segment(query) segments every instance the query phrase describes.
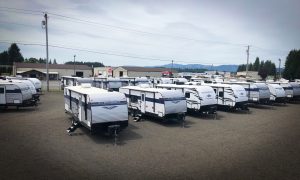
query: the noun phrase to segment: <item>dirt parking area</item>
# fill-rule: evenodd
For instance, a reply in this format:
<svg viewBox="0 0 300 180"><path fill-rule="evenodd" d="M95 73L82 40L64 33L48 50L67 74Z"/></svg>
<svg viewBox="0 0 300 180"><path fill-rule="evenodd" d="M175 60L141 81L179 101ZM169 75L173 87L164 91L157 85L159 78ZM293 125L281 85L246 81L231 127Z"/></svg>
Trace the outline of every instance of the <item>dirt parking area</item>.
<svg viewBox="0 0 300 180"><path fill-rule="evenodd" d="M90 135L86 129L78 128L73 136L67 135L66 130L70 125L70 116L64 113L64 102L62 92L45 93L41 98L41 102L37 108L9 109L0 111L0 179L146 179L300 179L300 104L296 103L272 107L268 106L252 107L249 114L236 112L234 113L218 112L218 120L205 117L186 116L187 128L182 128L180 124L172 123L162 123L152 120L144 120L140 122L135 122L131 120L128 128L121 132L118 145L114 146L113 139L102 135Z"/></svg>

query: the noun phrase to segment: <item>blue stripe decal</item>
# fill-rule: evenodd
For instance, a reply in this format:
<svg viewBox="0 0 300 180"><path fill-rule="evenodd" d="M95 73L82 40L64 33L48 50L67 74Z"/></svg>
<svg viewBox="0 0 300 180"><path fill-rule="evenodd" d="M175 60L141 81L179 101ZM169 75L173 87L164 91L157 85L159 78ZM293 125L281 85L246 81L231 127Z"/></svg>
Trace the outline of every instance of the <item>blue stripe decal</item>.
<svg viewBox="0 0 300 180"><path fill-rule="evenodd" d="M284 90L293 90L293 88L291 87L283 87Z"/></svg>
<svg viewBox="0 0 300 180"><path fill-rule="evenodd" d="M245 88L246 91L259 91L259 88Z"/></svg>
<svg viewBox="0 0 300 180"><path fill-rule="evenodd" d="M156 99L148 97L145 97L145 101L158 103L163 104L164 104L165 101L177 101L186 100L186 98L185 97L181 97L167 98L162 98ZM126 98L135 97L140 100L141 100L141 96L133 95L125 94Z"/></svg>
<svg viewBox="0 0 300 180"><path fill-rule="evenodd" d="M8 90L6 88L6 93L21 93L21 90L20 89Z"/></svg>
<svg viewBox="0 0 300 180"><path fill-rule="evenodd" d="M128 103L125 101L111 101L109 102L98 102L88 103L92 106L106 106L121 105L125 105Z"/></svg>

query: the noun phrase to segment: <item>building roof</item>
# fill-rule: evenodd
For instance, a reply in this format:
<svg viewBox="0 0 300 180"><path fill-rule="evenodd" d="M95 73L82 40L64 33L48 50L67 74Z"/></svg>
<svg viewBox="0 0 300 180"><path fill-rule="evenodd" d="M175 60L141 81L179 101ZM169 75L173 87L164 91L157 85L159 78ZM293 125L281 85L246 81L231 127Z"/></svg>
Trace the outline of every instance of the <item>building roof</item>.
<svg viewBox="0 0 300 180"><path fill-rule="evenodd" d="M122 68L127 70L128 71L143 72L159 72L168 71L171 69L169 68L157 68L143 67L127 66L121 66ZM177 71L175 70L173 70L173 73L177 73Z"/></svg>
<svg viewBox="0 0 300 180"><path fill-rule="evenodd" d="M41 63L14 63L14 66L17 68L33 68L46 69L46 65ZM70 64L49 64L49 69L74 69L74 65ZM75 69L78 70L92 70L92 68L86 65L75 65Z"/></svg>

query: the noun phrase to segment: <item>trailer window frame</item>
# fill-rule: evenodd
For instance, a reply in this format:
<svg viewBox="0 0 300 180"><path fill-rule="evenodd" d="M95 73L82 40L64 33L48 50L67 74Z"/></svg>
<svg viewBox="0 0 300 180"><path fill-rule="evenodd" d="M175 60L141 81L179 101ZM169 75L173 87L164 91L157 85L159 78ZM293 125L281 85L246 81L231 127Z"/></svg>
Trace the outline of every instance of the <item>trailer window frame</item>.
<svg viewBox="0 0 300 180"><path fill-rule="evenodd" d="M5 94L5 88L4 87L0 87L0 94Z"/></svg>

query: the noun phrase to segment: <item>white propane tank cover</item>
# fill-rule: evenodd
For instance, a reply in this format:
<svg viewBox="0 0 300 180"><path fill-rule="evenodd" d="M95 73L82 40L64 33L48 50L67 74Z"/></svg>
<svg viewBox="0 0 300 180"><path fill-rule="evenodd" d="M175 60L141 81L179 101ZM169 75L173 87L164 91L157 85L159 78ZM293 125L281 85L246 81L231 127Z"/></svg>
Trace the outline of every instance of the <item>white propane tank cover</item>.
<svg viewBox="0 0 300 180"><path fill-rule="evenodd" d="M91 88L91 84L89 83L82 83L81 86L83 88Z"/></svg>

